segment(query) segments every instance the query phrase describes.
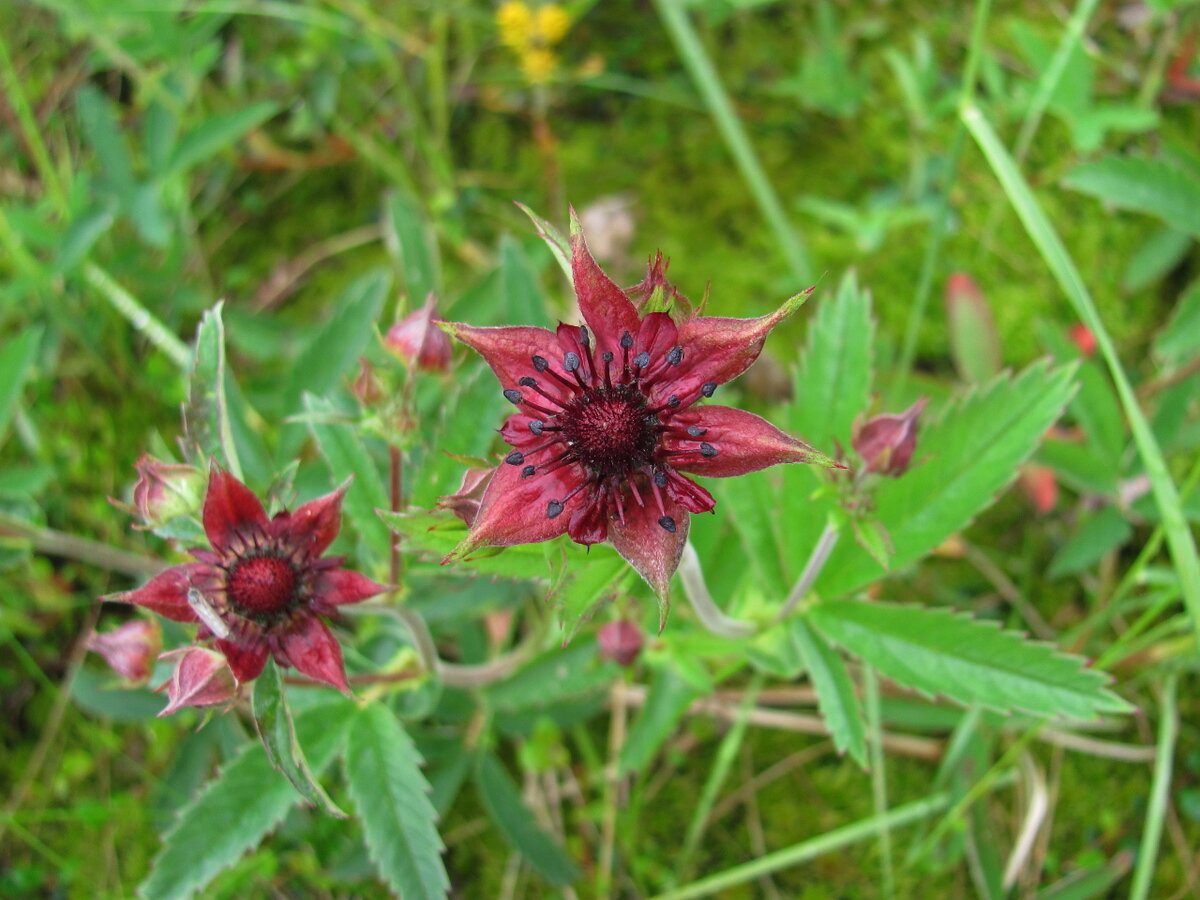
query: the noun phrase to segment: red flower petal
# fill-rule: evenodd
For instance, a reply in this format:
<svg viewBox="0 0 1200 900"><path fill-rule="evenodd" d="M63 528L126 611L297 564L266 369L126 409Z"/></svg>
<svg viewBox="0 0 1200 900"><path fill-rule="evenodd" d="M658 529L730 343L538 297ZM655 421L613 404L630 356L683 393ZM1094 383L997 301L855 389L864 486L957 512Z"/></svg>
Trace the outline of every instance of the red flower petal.
<svg viewBox="0 0 1200 900"><path fill-rule="evenodd" d="M669 582L679 563L689 530L689 513L679 504L665 497L664 513L674 521L675 531L671 532L661 526L659 519L663 514L654 502L648 499L644 506L630 504L625 507L625 524L615 519L608 522L608 537L614 547L639 573L653 589L660 599L665 600L668 594Z"/></svg>
<svg viewBox="0 0 1200 900"><path fill-rule="evenodd" d="M210 472L210 478L203 509L203 522L205 531L214 549L225 550L239 534L245 534L257 528L265 531L269 523L261 503L249 489L228 472L214 465Z"/></svg>
<svg viewBox="0 0 1200 900"><path fill-rule="evenodd" d="M757 415L738 409L721 406L698 406L686 410L674 416L673 423L682 428L697 426L705 429L704 440L718 451L714 457L706 458L699 453L673 458L672 465L681 471L714 477L728 477L740 475L784 463L817 463L838 468L836 463L807 444L788 435ZM697 441L677 438L673 432L666 436L665 445L672 450L696 450Z"/></svg>
<svg viewBox="0 0 1200 900"><path fill-rule="evenodd" d="M682 505L692 513L701 513L710 511L716 506L716 501L707 490L690 479L680 474L674 468L668 467L664 470L667 477L666 491L669 497Z"/></svg>
<svg viewBox="0 0 1200 900"><path fill-rule="evenodd" d="M218 639L216 645L226 659L232 672L239 683L246 683L260 676L268 657L268 650L264 642L258 641L252 644L239 644L232 640Z"/></svg>
<svg viewBox="0 0 1200 900"><path fill-rule="evenodd" d="M315 582L315 601L333 606L360 602L388 590L386 586L378 583L357 572L340 569L320 573Z"/></svg>
<svg viewBox="0 0 1200 900"><path fill-rule="evenodd" d="M504 389L517 389L520 377L535 374L531 358L535 355L544 355L558 345L555 334L546 329L529 326L497 327L476 327L461 323L440 323L451 335L480 354L493 370Z"/></svg>
<svg viewBox="0 0 1200 900"><path fill-rule="evenodd" d="M208 565L201 563L187 563L170 568L151 579L147 584L135 590L107 596L101 599L139 605L174 621L188 623L199 621L186 598L189 588L203 584L210 580L212 570Z"/></svg>
<svg viewBox="0 0 1200 900"><path fill-rule="evenodd" d="M330 684L345 693L349 693L340 645L324 623L314 616L302 616L295 629L282 636L281 649L287 663L311 678Z"/></svg>
<svg viewBox="0 0 1200 900"><path fill-rule="evenodd" d="M574 542L585 545L589 545L602 542L606 539L608 531L608 518L605 506L602 502L592 502L582 505L571 515L567 530L570 537Z"/></svg>
<svg viewBox="0 0 1200 900"><path fill-rule="evenodd" d="M193 646L163 654L159 658L180 657L171 678L158 687L156 692L168 689L168 704L157 716L162 717L170 714L185 706L201 707L222 704L236 697L237 687L232 674L221 654L204 648Z"/></svg>
<svg viewBox="0 0 1200 900"><path fill-rule="evenodd" d="M561 514L553 518L547 516L548 504L554 500L561 501L584 477L578 465L572 464L551 472L522 477L522 467L503 463L496 470L485 492L478 512L466 538L443 560L443 564L460 559L481 546L505 546L550 540L564 533L576 508L583 503L586 491L580 491L566 503Z"/></svg>
<svg viewBox="0 0 1200 900"><path fill-rule="evenodd" d="M768 334L802 305L807 292L790 299L773 313L754 319L696 316L678 325L678 344L684 347L686 352L670 391L682 397L697 392L704 383L724 384L744 372L758 357Z"/></svg>
<svg viewBox="0 0 1200 900"><path fill-rule="evenodd" d="M281 512L271 521L271 532L294 549L307 554L309 558L319 557L333 541L341 527L341 504L349 485L348 481L335 491L304 504L293 513Z"/></svg>
<svg viewBox="0 0 1200 900"><path fill-rule="evenodd" d="M639 327L638 311L622 290L603 272L590 253L576 217L572 209L572 274L580 311L596 339L597 352L608 350L620 357L619 339L626 330L632 335L637 335Z"/></svg>

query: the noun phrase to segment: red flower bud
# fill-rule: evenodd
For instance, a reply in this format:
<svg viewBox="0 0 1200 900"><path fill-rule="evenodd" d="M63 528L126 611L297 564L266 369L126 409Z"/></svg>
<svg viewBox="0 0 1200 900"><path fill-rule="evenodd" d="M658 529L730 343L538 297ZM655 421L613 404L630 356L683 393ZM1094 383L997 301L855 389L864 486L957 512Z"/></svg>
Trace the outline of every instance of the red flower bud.
<svg viewBox="0 0 1200 900"><path fill-rule="evenodd" d="M642 633L636 624L626 620L612 621L602 626L598 634L598 641L601 658L624 667L631 665L639 655L644 643Z"/></svg>
<svg viewBox="0 0 1200 900"><path fill-rule="evenodd" d="M1020 484L1024 492L1033 505L1037 513L1044 515L1052 511L1057 503L1057 486L1055 474L1051 468L1041 465L1031 463L1023 467L1020 474Z"/></svg>
<svg viewBox="0 0 1200 900"><path fill-rule="evenodd" d="M112 669L123 678L134 683L143 683L150 677L153 659L161 650L161 632L157 622L143 619L134 619L107 633L93 632L86 640L85 648L101 655Z"/></svg>
<svg viewBox="0 0 1200 900"><path fill-rule="evenodd" d="M852 439L852 445L863 459L868 471L899 478L908 469L916 444L919 417L928 402L923 396L903 413L875 416L857 429Z"/></svg>
<svg viewBox="0 0 1200 900"><path fill-rule="evenodd" d="M473 524L476 515L479 509L483 495L496 469L469 468L464 473L458 492L439 498L438 509L449 509L469 527Z"/></svg>
<svg viewBox="0 0 1200 900"><path fill-rule="evenodd" d="M206 477L199 469L188 465L164 463L147 454L143 454L134 465L139 477L133 489L133 507L147 525L156 525L198 509Z"/></svg>
<svg viewBox="0 0 1200 900"><path fill-rule="evenodd" d="M427 372L445 372L450 368L452 349L449 337L434 323L433 315L435 298L432 292L427 299L425 305L391 327L384 340L385 346L408 366Z"/></svg>
<svg viewBox="0 0 1200 900"><path fill-rule="evenodd" d="M1075 344L1084 357L1091 357L1095 352L1097 344L1095 335L1090 328L1082 323L1076 323L1070 327L1068 332L1070 340Z"/></svg>
<svg viewBox="0 0 1200 900"><path fill-rule="evenodd" d="M232 700L237 694L238 684L223 655L217 651L197 646L192 646L163 654L160 658L179 657L172 677L155 690L160 692L166 689L168 693L168 705L159 713L159 717L168 715L185 706L207 707L222 704Z"/></svg>

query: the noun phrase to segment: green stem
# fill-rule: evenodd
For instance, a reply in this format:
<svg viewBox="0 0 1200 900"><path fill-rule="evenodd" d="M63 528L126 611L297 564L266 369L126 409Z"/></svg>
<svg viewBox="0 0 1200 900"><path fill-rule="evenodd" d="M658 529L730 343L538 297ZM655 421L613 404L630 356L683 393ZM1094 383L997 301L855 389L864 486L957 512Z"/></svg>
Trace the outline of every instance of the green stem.
<svg viewBox="0 0 1200 900"><path fill-rule="evenodd" d="M94 565L107 571L116 572L138 578L156 574L163 570L167 564L160 560L119 549L106 544L51 529L34 526L0 513L0 535L9 535L29 541L34 551L43 555L67 558Z"/></svg>
<svg viewBox="0 0 1200 900"><path fill-rule="evenodd" d="M805 567L773 621L778 622L785 620L810 591L836 546L840 535L839 529L831 522L825 526L807 561Z"/></svg>
<svg viewBox="0 0 1200 900"><path fill-rule="evenodd" d="M882 822L886 817L888 808L886 774L886 756L883 745L883 734L880 692L877 675L872 667L863 665L863 682L867 724L870 739L869 746L871 773L872 796L876 818ZM895 879L891 836L889 827L881 824L878 834L878 839L882 870L881 896L885 898L892 898L895 894Z"/></svg>
<svg viewBox="0 0 1200 900"><path fill-rule="evenodd" d="M940 792L927 798L894 808L884 816L873 816L783 849L658 896L653 900L685 900L712 895L755 880L772 873L798 865L827 854L869 839L878 834L881 829L894 829L928 817L942 811L949 805L951 798L948 792Z"/></svg>
<svg viewBox="0 0 1200 900"><path fill-rule="evenodd" d="M186 370L191 364L192 354L187 345L182 341L103 269L92 262L86 262L83 267L84 278L95 289L138 331L182 369Z"/></svg>
<svg viewBox="0 0 1200 900"><path fill-rule="evenodd" d="M732 618L718 608L707 587L697 552L689 541L685 545L677 570L684 588L684 592L702 626L715 635L735 639L747 638L754 633L755 627L750 623Z"/></svg>
<svg viewBox="0 0 1200 900"><path fill-rule="evenodd" d="M18 74L14 66L4 37L0 33L0 83L3 87L4 93L17 117L20 127L43 185L59 211L65 213L68 208L67 195L41 133Z"/></svg>
<svg viewBox="0 0 1200 900"><path fill-rule="evenodd" d="M1164 680L1155 763L1149 804L1130 893L1130 900L1144 900L1148 897L1155 868L1169 797L1175 746L1178 731L1177 698L1178 675L1172 671Z"/></svg>
<svg viewBox="0 0 1200 900"><path fill-rule="evenodd" d="M674 43L725 143L762 214L773 232L797 282L807 283L812 280L812 266L803 242L790 223L784 209L759 160L712 63L688 17L680 0L653 0L660 18Z"/></svg>

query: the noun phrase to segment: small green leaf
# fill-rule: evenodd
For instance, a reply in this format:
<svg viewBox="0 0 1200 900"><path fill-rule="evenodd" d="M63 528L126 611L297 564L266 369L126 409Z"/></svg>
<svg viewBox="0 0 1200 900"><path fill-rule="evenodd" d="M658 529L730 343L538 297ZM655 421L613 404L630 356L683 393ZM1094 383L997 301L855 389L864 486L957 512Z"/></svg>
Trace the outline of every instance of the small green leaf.
<svg viewBox="0 0 1200 900"><path fill-rule="evenodd" d="M1015 632L1002 631L996 622L977 620L944 608L931 608L851 601L823 602L810 611L811 621L823 635L900 684L930 695L944 695L965 705L978 704L1003 712L1019 710L1038 715L1090 720L1102 713L1129 712L1131 706L1104 687L1110 679L1104 673L1086 668L1085 659L1060 653L1050 646L1030 642Z"/></svg>
<svg viewBox="0 0 1200 900"><path fill-rule="evenodd" d="M401 538L405 550L423 561L440 562L467 534L466 526L449 512L441 513L412 510L395 513L381 509L377 515ZM541 545L517 545L504 548L482 548L473 552L467 559L456 562L455 568L466 575L481 575L517 579L552 579L554 573Z"/></svg>
<svg viewBox="0 0 1200 900"><path fill-rule="evenodd" d="M1182 364L1200 353L1200 281L1196 281L1181 295L1167 324L1154 340L1155 354L1177 365Z"/></svg>
<svg viewBox="0 0 1200 900"><path fill-rule="evenodd" d="M134 182L132 165L126 143L109 99L91 83L85 83L74 93L74 105L80 121L80 126L99 164L105 188L115 199L124 200L132 190Z"/></svg>
<svg viewBox="0 0 1200 900"><path fill-rule="evenodd" d="M210 116L194 129L183 135L175 145L166 164L164 175L184 172L230 146L274 115L279 107L272 101L263 101L232 112Z"/></svg>
<svg viewBox="0 0 1200 900"><path fill-rule="evenodd" d="M32 369L42 337L42 329L35 326L22 331L19 335L7 341L0 350L0 440L1 442L19 406L25 383Z"/></svg>
<svg viewBox="0 0 1200 900"><path fill-rule="evenodd" d="M1087 517L1075 535L1056 552L1047 569L1047 577L1056 578L1077 574L1095 564L1106 554L1124 544L1132 534L1132 527L1118 509L1108 505L1096 513Z"/></svg>
<svg viewBox="0 0 1200 900"><path fill-rule="evenodd" d="M222 317L223 301L219 301L212 309L205 312L197 331L194 361L190 378L188 399L184 409L185 428L192 448L199 450L198 464L202 467L208 457L213 456L241 480L242 474L237 449L233 438L226 397L225 337Z"/></svg>
<svg viewBox="0 0 1200 900"><path fill-rule="evenodd" d="M537 228L538 236L542 238L550 248L557 262L569 281L574 280L571 265L572 251L569 240L552 224L532 211L529 207L517 201L516 205L529 217Z"/></svg>
<svg viewBox="0 0 1200 900"><path fill-rule="evenodd" d="M229 866L279 824L298 796L292 786L273 770L260 744L252 742L212 781L196 799L182 809L137 894L145 900L184 900L207 885L217 874ZM323 771L338 750L356 707L352 703L340 698L304 711L296 717L296 730L301 743L308 748L310 764L316 772Z"/></svg>
<svg viewBox="0 0 1200 900"><path fill-rule="evenodd" d="M423 762L412 741L392 712L382 705L374 703L363 708L352 722L347 740L346 763L347 786L361 820L367 848L381 875L396 893L408 900L446 897L450 884L441 856L444 849L436 828L437 815L429 798L430 788L421 770Z"/></svg>
<svg viewBox="0 0 1200 900"><path fill-rule="evenodd" d="M867 767L865 728L862 711L854 686L842 657L801 617L794 617L785 624L801 652L811 683L816 691L820 710L839 754L849 752L852 758L863 768Z"/></svg>
<svg viewBox="0 0 1200 900"><path fill-rule="evenodd" d="M84 258L98 239L104 235L112 226L115 220L115 215L111 206L100 206L89 210L74 219L63 235L58 248L58 254L54 266L55 272L64 273L70 270Z"/></svg>
<svg viewBox="0 0 1200 900"><path fill-rule="evenodd" d="M1166 160L1131 156L1109 156L1077 167L1063 179L1066 186L1090 195L1118 208L1149 214L1161 219L1171 227L1200 238L1200 182L1186 170Z"/></svg>
<svg viewBox="0 0 1200 900"><path fill-rule="evenodd" d="M1146 239L1132 254L1126 263L1122 277L1121 288L1127 294L1139 293L1158 282L1185 259L1193 244L1192 238L1185 233L1169 227L1163 227Z"/></svg>
<svg viewBox="0 0 1200 900"><path fill-rule="evenodd" d="M282 774L305 800L336 818L347 818L331 799L316 779L297 740L292 717L277 664L271 659L255 682L253 692L253 718L265 751L273 767Z"/></svg>
<svg viewBox="0 0 1200 900"><path fill-rule="evenodd" d="M563 647L570 643L582 623L588 620L594 611L604 600L605 596L630 569L624 560L607 545L597 545L590 548L590 558L586 565L566 566L565 584L552 593L552 605L556 607Z"/></svg>
<svg viewBox="0 0 1200 900"><path fill-rule="evenodd" d="M835 441L850 447L851 430L855 417L867 411L872 373L872 345L874 332L869 291L859 288L854 271L845 275L834 298L821 302L809 327L807 344L795 374L795 399L788 412L790 429L820 450L831 452Z"/></svg>
<svg viewBox="0 0 1200 900"><path fill-rule="evenodd" d="M618 757L618 773L622 775L642 773L677 725L698 693L697 689L680 675L669 664L659 667L650 686L646 701L632 727Z"/></svg>
<svg viewBox="0 0 1200 900"><path fill-rule="evenodd" d="M410 309L424 303L427 294L439 292L440 270L436 244L433 236L419 208L408 196L392 192L385 198L385 244L403 273Z"/></svg>
<svg viewBox="0 0 1200 900"><path fill-rule="evenodd" d="M556 885L569 884L579 878L579 871L568 855L537 823L522 799L519 790L501 764L493 755L486 753L479 758L475 779L484 808L505 839L547 880Z"/></svg>

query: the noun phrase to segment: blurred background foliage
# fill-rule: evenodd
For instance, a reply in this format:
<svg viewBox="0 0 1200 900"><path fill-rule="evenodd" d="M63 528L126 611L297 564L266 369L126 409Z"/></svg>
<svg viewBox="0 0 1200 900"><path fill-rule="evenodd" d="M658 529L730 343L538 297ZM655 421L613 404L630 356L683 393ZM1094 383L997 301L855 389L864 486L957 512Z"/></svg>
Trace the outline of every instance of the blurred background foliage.
<svg viewBox="0 0 1200 900"><path fill-rule="evenodd" d="M963 138L956 111L971 15L961 4L676 0L494 5L476 0L186 0L18 0L0 5L0 329L4 383L0 385L0 555L6 590L0 614L4 807L0 895L127 896L145 874L166 810L201 781L214 754L240 737L227 716L186 742L178 721L122 721L70 705L60 688L82 661L81 637L98 619L97 595L125 588L166 545L134 532L106 498L127 497L137 456L173 446L188 385L181 369L202 312L223 297L230 363L254 428L278 454L246 458L247 475L264 487L291 452L312 453L293 417L303 388L350 397L350 377L311 342L349 303L370 311L380 331L434 290L443 315L482 324L539 323L572 313L559 269L513 200L563 224L568 202L581 211L595 253L622 284L639 280L647 254L663 249L675 281L696 300L710 284L713 313L758 316L810 283L829 298L849 267L874 296L876 368L904 401L1052 353L1065 360L1082 354L1066 335L1076 320L981 154ZM1195 453L1198 300L1195 186L1200 177L1196 6L1158 0L1099 6L1062 60L1052 95L1036 96L1063 37L1084 17L1061 4L1001 3L989 17L976 98L1005 137L1084 277L1133 375L1144 385L1166 374L1172 403L1158 407L1169 450ZM1129 457L1122 417L1112 404L1109 471L1060 452L1042 494L1011 492L971 535L1028 589L1055 637L1068 630L1145 542L1146 518L1091 515ZM860 769L794 734L760 731L747 740L739 766L804 755L789 784L717 839L704 866L718 869L761 852L756 827L781 844L869 813L872 802ZM1145 764L1053 751L1057 839L1042 855L1049 876L1085 869L1124 874L1138 834L1127 826L1150 786ZM294 896L380 895L352 830L297 810L266 849L247 856L205 896L247 896L271 886ZM719 738L712 720L693 719L662 770L678 783L654 791L642 812L634 883L660 883ZM1165 896L1194 894L1200 745L1185 713L1171 851L1163 853ZM450 871L476 873L479 897L514 888L498 838L478 839L481 810L467 799L444 824ZM986 611L997 590L969 554L946 548L939 566L904 584L904 595ZM776 896L875 896L873 846L822 859L814 873L783 875ZM764 360L737 388L751 409L785 401L810 309L775 333ZM964 868L910 870L901 895L968 896L972 888ZM482 385L478 446L434 448L483 455L503 404ZM929 762L897 756L892 774L901 795L925 779ZM455 486L450 464L443 478L411 486L412 501L426 505ZM336 350L385 370L389 361L375 339ZM1150 643L1124 674L1133 678L1166 650ZM1115 153L1137 158L1150 175L1111 164ZM1124 738L1152 741L1144 718ZM550 890L521 876L526 897ZM473 386L473 360L454 377ZM717 93L696 73L708 61ZM1063 647L1084 651L1086 634Z"/></svg>

